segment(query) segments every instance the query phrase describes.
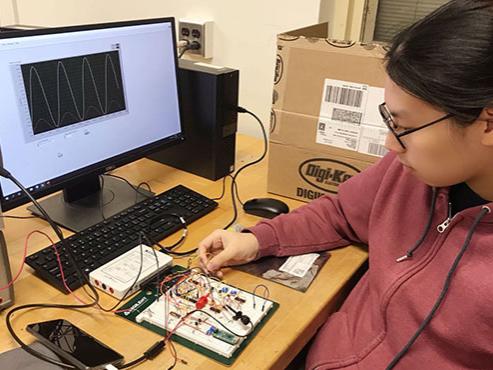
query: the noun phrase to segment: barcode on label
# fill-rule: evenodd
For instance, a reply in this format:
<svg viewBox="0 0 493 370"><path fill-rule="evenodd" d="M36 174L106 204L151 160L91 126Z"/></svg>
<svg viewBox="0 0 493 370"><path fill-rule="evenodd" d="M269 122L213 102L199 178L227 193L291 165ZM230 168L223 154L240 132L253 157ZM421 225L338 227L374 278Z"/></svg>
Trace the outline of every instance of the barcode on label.
<svg viewBox="0 0 493 370"><path fill-rule="evenodd" d="M361 107L363 95L363 91L349 88L345 88L337 86L328 85L325 94L325 102L355 107Z"/></svg>
<svg viewBox="0 0 493 370"><path fill-rule="evenodd" d="M362 113L343 109L335 108L334 108L332 112L332 119L335 120L341 121L358 124L361 122L362 117Z"/></svg>
<svg viewBox="0 0 493 370"><path fill-rule="evenodd" d="M368 152L371 154L380 156L384 156L387 152L387 150L384 145L373 143L369 143L368 148Z"/></svg>

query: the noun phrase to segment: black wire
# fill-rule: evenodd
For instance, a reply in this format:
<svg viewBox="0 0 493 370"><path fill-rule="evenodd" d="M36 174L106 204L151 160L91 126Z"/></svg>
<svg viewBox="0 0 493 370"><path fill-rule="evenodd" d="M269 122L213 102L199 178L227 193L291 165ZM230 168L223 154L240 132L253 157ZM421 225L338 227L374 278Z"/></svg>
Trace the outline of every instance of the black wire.
<svg viewBox="0 0 493 370"><path fill-rule="evenodd" d="M185 52L193 48L191 47L189 43L188 45L184 46L178 55L178 59L179 59L183 56Z"/></svg>
<svg viewBox="0 0 493 370"><path fill-rule="evenodd" d="M159 247L161 251L170 254L183 255L187 255L193 253L198 249L196 249L192 252L184 252L180 253L178 252L174 252L171 250L182 244L185 240L188 234L188 227L184 217L174 213L164 213L159 216L170 216L178 218L182 227L183 233L179 240L169 246L164 246L158 242L153 239L151 240L146 234L142 233L142 235L146 238L147 242L151 243Z"/></svg>
<svg viewBox="0 0 493 370"><path fill-rule="evenodd" d="M416 250L418 249L424 240L430 230L433 218L435 206L436 206L437 192L437 188L433 186L432 191L432 199L428 219L424 229L420 237L411 248L409 248L405 255L397 259L398 262L408 258L411 258Z"/></svg>
<svg viewBox="0 0 493 370"><path fill-rule="evenodd" d="M71 369L76 369L76 367L60 361L58 361L42 353L35 350L30 347L19 338L16 334L11 324L11 317L15 312L26 309L37 308L60 308L64 309L73 308L82 308L82 305L72 305L40 304L27 304L25 305L17 306L9 311L6 316L5 320L7 328L9 332L13 338L21 347L25 351L35 357L41 360L64 368Z"/></svg>
<svg viewBox="0 0 493 370"><path fill-rule="evenodd" d="M123 365L117 366L118 369L125 369L138 365L147 360L147 356L143 355L142 356L128 363Z"/></svg>
<svg viewBox="0 0 493 370"><path fill-rule="evenodd" d="M150 197L154 196L154 195L150 186L147 182L141 182L134 188L135 190L135 199L134 203L136 204L139 202L138 195L140 194L142 195L143 193L137 190L141 189L144 185L145 185L150 193L152 193L152 196ZM145 197L148 199L149 199L149 197Z"/></svg>
<svg viewBox="0 0 493 370"><path fill-rule="evenodd" d="M101 174L99 177L101 183L100 185L101 187L99 199L99 207L101 211L102 221L106 220L106 218L104 212L104 206L105 206L103 201L104 189L104 178ZM114 199L114 195L113 198L108 204L112 202Z"/></svg>
<svg viewBox="0 0 493 370"><path fill-rule="evenodd" d="M262 131L264 142L264 149L262 155L257 159L251 162L246 164L237 170L235 174L232 177L231 191L233 208L234 212L233 219L222 229L228 229L232 225L233 225L237 218L238 214L236 203L236 197L238 196L235 191L236 187L236 179L241 172L242 171L247 168L258 163L264 159L267 153L268 145L267 135L263 124L261 120L253 113L244 108L239 106L237 111L241 113L246 113L250 115L256 119L259 124Z"/></svg>
<svg viewBox="0 0 493 370"><path fill-rule="evenodd" d="M145 184L147 185L149 189L151 189L150 185L148 183L144 182L140 183L137 187L135 186L126 179L123 177L116 175L107 173L102 175L102 176L106 176L116 178L121 180L125 182L135 191L141 195L147 198L153 198L153 195L151 195L144 193L140 191L139 190L141 184Z"/></svg>
<svg viewBox="0 0 493 370"><path fill-rule="evenodd" d="M270 295L270 291L268 287L266 285L262 284L257 284L259 285L256 285L252 293L253 297L253 308L257 307L256 306L255 298L256 296L256 290L261 287L265 288L264 289L264 297L263 295L264 302L262 306L262 310L263 310L265 305L265 301L268 300L268 299Z"/></svg>
<svg viewBox="0 0 493 370"><path fill-rule="evenodd" d="M151 185L150 187L149 183L145 182L140 182L136 187L136 189L140 189L141 188L145 185L146 186L148 191L151 192L152 192Z"/></svg>
<svg viewBox="0 0 493 370"><path fill-rule="evenodd" d="M39 218L36 216L22 216L6 215L0 215L1 218L5 218L18 219L26 219Z"/></svg>
<svg viewBox="0 0 493 370"><path fill-rule="evenodd" d="M76 368L73 366L53 359L31 348L18 337L13 328L10 321L11 317L15 312L26 309L35 308L88 308L96 305L99 301L99 295L95 288L91 286L91 289L94 295L94 301L86 304L78 305L56 304L30 304L18 306L10 310L6 316L6 325L9 332L12 337L21 347L25 351L43 361L70 369ZM68 256L70 261L76 269L79 278L89 283L89 279L82 271L76 262L72 252L67 243L60 228L54 222L44 209L22 184L8 171L5 169L0 167L0 176L7 178L15 184L30 200L39 211L43 217L51 226L60 240Z"/></svg>
<svg viewBox="0 0 493 370"><path fill-rule="evenodd" d="M167 249L167 248L158 242L150 238L148 235L144 234L144 238L145 238L147 242L151 244L151 246L156 246L163 252L171 255L182 256L187 256L193 254L197 252L198 248L195 248L191 250L183 252L178 252Z"/></svg>
<svg viewBox="0 0 493 370"><path fill-rule="evenodd" d="M220 200L224 197L225 193L225 188L226 180L227 178L231 178L234 183L234 186L236 190L236 197L237 199L243 207L243 203L239 196L238 187L238 185L236 181L234 180L232 175L230 174L229 174L224 177L223 178L222 187L222 191L220 196L216 198L210 198L213 200Z"/></svg>
<svg viewBox="0 0 493 370"><path fill-rule="evenodd" d="M85 304L78 305L58 304L28 304L15 307L8 312L6 316L6 325L9 332L12 337L21 347L26 352L43 361L68 369L75 369L76 367L51 358L31 348L18 337L13 328L11 322L11 318L14 313L21 310L36 308L49 308L72 309L89 308L99 304L100 297L96 289L90 283L89 278L81 270L76 262L72 252L68 246L62 232L39 203L11 173L5 169L0 167L0 175L9 179L24 192L34 205L40 212L54 230L62 243L67 253L79 276L83 278L89 286L94 296L89 296L95 301ZM136 364L148 359L144 356L142 356L130 363ZM142 268L142 262L139 273L139 275Z"/></svg>
<svg viewBox="0 0 493 370"><path fill-rule="evenodd" d="M183 233L179 240L169 246L163 246L162 244L158 243L157 244L160 248L165 250L170 251L175 248L182 244L185 240L188 234L188 227L184 218L184 217L181 216L177 214L170 213L168 214L162 214L160 215L173 216L179 219L182 226ZM176 253L178 252L174 252L172 253Z"/></svg>
<svg viewBox="0 0 493 370"><path fill-rule="evenodd" d="M178 359L176 350L172 341L170 337L169 342L171 348L172 346L172 351L176 354L172 357L174 357L174 361L173 364L166 370L171 370L176 366L177 362Z"/></svg>
<svg viewBox="0 0 493 370"><path fill-rule="evenodd" d="M239 189L238 184L236 180L232 178L233 184L234 182L235 192L236 198L241 205L243 206L244 204L241 199L239 195Z"/></svg>
<svg viewBox="0 0 493 370"><path fill-rule="evenodd" d="M233 177L230 175L228 175L223 177L222 186L222 191L220 196L216 198L211 198L211 200L220 200L224 197L225 193L225 189L226 179L229 177Z"/></svg>
<svg viewBox="0 0 493 370"><path fill-rule="evenodd" d="M447 293L451 283L453 275L457 269L458 265L469 245L475 229L484 215L491 212L488 207L483 207L471 226L471 227L461 248L448 272L442 289L434 305L415 333L402 349L392 360L386 368L386 370L392 370L405 355L426 327L430 322L443 301Z"/></svg>
<svg viewBox="0 0 493 370"><path fill-rule="evenodd" d="M210 317L211 318L226 330L237 337L241 338L245 338L249 336L253 331L254 327L253 328L253 324L250 320L249 324L251 327L249 331L245 334L242 335L238 334L227 327L220 321L215 317L209 313L200 309L196 309L188 313L187 316L189 316L192 314L196 312L200 312Z"/></svg>
<svg viewBox="0 0 493 370"><path fill-rule="evenodd" d="M67 243L60 228L55 223L39 203L17 179L9 172L5 168L0 168L0 176L6 177L13 182L17 186L27 195L30 200L39 211L42 215L44 219L48 222L60 240L71 262L74 266L78 274L79 278L81 278L87 283L89 283L89 279L86 274L83 273L76 261L71 249ZM99 301L99 297L95 288L92 288L93 292Z"/></svg>

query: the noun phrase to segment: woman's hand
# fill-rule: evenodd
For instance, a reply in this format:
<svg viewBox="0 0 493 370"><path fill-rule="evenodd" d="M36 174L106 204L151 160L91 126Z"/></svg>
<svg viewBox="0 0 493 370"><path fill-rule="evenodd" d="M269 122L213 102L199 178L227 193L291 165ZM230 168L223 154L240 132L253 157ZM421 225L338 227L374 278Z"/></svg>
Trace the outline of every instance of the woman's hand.
<svg viewBox="0 0 493 370"><path fill-rule="evenodd" d="M254 260L258 253L259 249L259 243L255 236L251 233L241 233L222 230L216 230L199 243L199 255L201 267L207 272L222 277L221 268L227 266L243 264Z"/></svg>

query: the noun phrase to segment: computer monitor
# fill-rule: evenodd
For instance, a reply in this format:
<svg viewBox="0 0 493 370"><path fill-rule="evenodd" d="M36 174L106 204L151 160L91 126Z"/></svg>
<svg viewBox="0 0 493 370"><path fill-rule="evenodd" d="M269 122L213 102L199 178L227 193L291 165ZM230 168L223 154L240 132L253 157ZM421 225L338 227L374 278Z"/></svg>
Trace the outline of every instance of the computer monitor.
<svg viewBox="0 0 493 370"><path fill-rule="evenodd" d="M173 17L144 20L0 33L0 103L0 141L1 163L37 198L63 189L63 196L51 197L43 204L55 221L76 232L131 205L139 194L124 182L105 177L103 191L99 175L144 156L153 151L183 140L178 95L175 25ZM0 178L2 210L8 210L27 202L27 197L9 180Z"/></svg>

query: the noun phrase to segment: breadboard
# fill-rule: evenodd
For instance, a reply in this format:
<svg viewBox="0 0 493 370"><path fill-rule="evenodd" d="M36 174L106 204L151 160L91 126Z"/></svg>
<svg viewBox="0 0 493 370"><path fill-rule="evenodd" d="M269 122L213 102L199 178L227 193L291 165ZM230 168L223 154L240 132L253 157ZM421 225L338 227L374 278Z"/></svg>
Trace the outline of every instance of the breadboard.
<svg viewBox="0 0 493 370"><path fill-rule="evenodd" d="M117 314L123 317L162 335L167 335L171 330L173 340L192 349L227 365L231 365L264 324L278 308L278 304L268 299L250 293L220 281L214 280L203 275L196 274L188 278L179 277L166 283L164 288L159 289L154 286L149 287L119 309L134 308L129 312L124 312ZM198 311L196 305L198 300L203 297L205 292L209 292L206 304ZM250 319L251 324L244 325L236 316L239 311ZM175 265L169 274L175 274L185 269Z"/></svg>

